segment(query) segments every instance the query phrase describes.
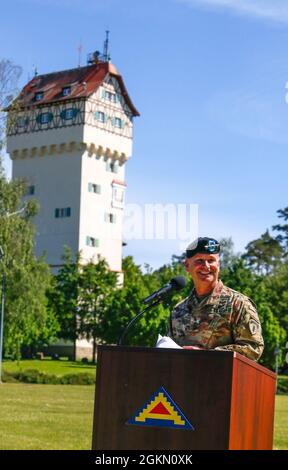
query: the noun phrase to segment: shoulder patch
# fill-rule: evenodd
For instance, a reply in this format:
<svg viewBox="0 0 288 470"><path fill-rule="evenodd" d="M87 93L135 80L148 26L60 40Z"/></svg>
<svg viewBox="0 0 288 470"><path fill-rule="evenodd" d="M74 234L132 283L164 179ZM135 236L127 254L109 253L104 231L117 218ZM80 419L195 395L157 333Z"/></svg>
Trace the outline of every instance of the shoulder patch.
<svg viewBox="0 0 288 470"><path fill-rule="evenodd" d="M258 333L259 331L260 326L259 325L254 319L250 319L249 322L249 329L251 334L254 335Z"/></svg>

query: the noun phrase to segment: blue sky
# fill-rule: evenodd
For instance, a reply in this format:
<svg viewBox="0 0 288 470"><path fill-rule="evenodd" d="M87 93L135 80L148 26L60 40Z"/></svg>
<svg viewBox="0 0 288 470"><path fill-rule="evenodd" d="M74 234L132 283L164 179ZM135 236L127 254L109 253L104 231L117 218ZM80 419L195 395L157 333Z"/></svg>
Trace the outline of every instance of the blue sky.
<svg viewBox="0 0 288 470"><path fill-rule="evenodd" d="M110 49L112 60L124 78L129 93L141 116L135 119L133 155L126 168L127 193L125 202L144 205L150 203L199 204L199 234L220 237L233 237L236 251L242 251L248 242L256 238L278 221L276 210L287 206L288 107L285 98L288 91L285 87L288 80L288 3L282 0L86 0L12 0L1 5L0 57L10 59L23 67L21 86L33 75L34 66L41 74L78 66L77 46L82 43L82 65L86 64L86 54L102 47L106 29L110 29ZM124 254L132 254L138 263L149 262L154 268L170 261L172 253L180 253L179 240L130 240Z"/></svg>

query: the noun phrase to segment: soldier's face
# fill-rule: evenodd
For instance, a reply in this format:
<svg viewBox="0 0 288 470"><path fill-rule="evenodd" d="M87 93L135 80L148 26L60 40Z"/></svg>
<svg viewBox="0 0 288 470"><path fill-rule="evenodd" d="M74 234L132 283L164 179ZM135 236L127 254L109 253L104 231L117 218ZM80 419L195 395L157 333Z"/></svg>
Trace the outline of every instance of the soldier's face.
<svg viewBox="0 0 288 470"><path fill-rule="evenodd" d="M203 284L207 285L211 284L211 286L215 285L218 280L220 268L220 263L219 254L202 254L200 253L195 255L191 258L186 258L185 262L185 266L186 270L191 276L195 285Z"/></svg>

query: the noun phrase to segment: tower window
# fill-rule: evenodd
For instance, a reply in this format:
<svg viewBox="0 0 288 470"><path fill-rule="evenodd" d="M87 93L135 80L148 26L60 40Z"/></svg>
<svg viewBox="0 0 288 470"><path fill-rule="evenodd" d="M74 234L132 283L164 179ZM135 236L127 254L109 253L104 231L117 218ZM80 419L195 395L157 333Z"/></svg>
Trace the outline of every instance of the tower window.
<svg viewBox="0 0 288 470"><path fill-rule="evenodd" d="M44 113L41 115L41 119L40 120L42 124L48 123L49 121L49 115L48 113Z"/></svg>
<svg viewBox="0 0 288 470"><path fill-rule="evenodd" d="M73 110L74 109L71 108L67 109L65 115L65 119L72 119L73 117Z"/></svg>
<svg viewBox="0 0 288 470"><path fill-rule="evenodd" d="M53 114L49 112L44 112L46 113L42 113L37 116L36 121L41 124L48 124L53 118Z"/></svg>
<svg viewBox="0 0 288 470"><path fill-rule="evenodd" d="M106 115L105 114L105 113L101 111L97 111L95 114L95 119L99 121L100 122L104 123L108 120L108 116Z"/></svg>
<svg viewBox="0 0 288 470"><path fill-rule="evenodd" d="M106 90L104 90L103 93L103 97L107 100L114 103L116 102L116 94Z"/></svg>
<svg viewBox="0 0 288 470"><path fill-rule="evenodd" d="M124 122L121 118L117 117L114 117L112 122L113 126L121 129L124 128Z"/></svg>
<svg viewBox="0 0 288 470"><path fill-rule="evenodd" d="M125 192L124 188L113 184L112 187L112 207L114 207L122 209L124 208L124 198Z"/></svg>
<svg viewBox="0 0 288 470"><path fill-rule="evenodd" d="M62 89L62 96L67 96L71 94L71 87L69 86L65 87Z"/></svg>
<svg viewBox="0 0 288 470"><path fill-rule="evenodd" d="M106 171L114 173L118 173L119 166L117 161L113 162L108 162L110 161L106 162Z"/></svg>
<svg viewBox="0 0 288 470"><path fill-rule="evenodd" d="M35 95L35 101L41 101L44 97L44 92L36 92Z"/></svg>
<svg viewBox="0 0 288 470"><path fill-rule="evenodd" d="M116 215L111 213L106 213L105 212L104 217L105 222L112 223L116 223Z"/></svg>
<svg viewBox="0 0 288 470"><path fill-rule="evenodd" d="M17 120L17 126L20 128L27 127L29 123L29 118L24 116L20 116Z"/></svg>
<svg viewBox="0 0 288 470"><path fill-rule="evenodd" d="M55 218L59 218L70 217L71 215L71 208L69 207L67 208L56 208L55 211Z"/></svg>
<svg viewBox="0 0 288 470"><path fill-rule="evenodd" d="M92 183L88 183L88 191L91 192L98 194L101 194L101 185Z"/></svg>
<svg viewBox="0 0 288 470"><path fill-rule="evenodd" d="M99 247L99 239L97 239L93 237L87 236L86 239L86 245L92 247Z"/></svg>
<svg viewBox="0 0 288 470"><path fill-rule="evenodd" d="M76 108L68 108L61 111L60 114L61 119L67 120L71 120L71 119L75 118L78 113L78 109Z"/></svg>

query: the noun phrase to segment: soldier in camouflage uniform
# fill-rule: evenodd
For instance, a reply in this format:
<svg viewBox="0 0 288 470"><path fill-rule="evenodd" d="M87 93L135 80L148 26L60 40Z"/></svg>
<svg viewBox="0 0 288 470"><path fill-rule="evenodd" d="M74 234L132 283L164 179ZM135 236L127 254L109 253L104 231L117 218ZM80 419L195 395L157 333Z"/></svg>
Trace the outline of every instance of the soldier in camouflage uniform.
<svg viewBox="0 0 288 470"><path fill-rule="evenodd" d="M191 276L194 283L194 288L189 296L184 300L176 305L171 316L170 336L181 346L188 349L212 349L226 351L236 351L253 360L258 360L262 353L264 346L259 318L254 304L248 297L226 286L219 280L220 262L219 258L220 246L216 239L206 238L199 238L188 246L186 253L185 268Z"/></svg>

